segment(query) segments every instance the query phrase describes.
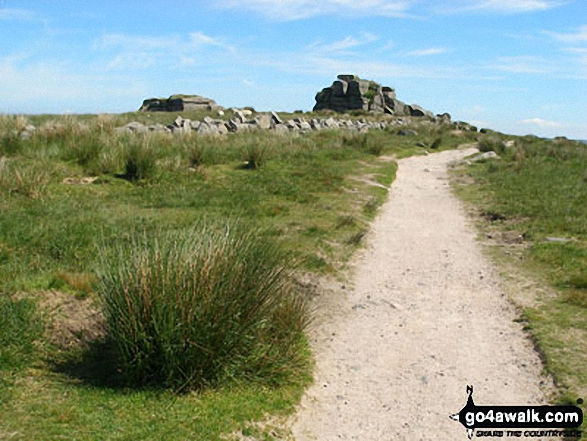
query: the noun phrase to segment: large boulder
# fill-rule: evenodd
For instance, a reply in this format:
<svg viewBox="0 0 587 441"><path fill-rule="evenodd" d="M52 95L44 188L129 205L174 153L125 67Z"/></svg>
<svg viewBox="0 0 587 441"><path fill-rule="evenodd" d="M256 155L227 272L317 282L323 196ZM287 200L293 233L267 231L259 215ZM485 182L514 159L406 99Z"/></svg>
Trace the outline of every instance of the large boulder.
<svg viewBox="0 0 587 441"><path fill-rule="evenodd" d="M166 99L162 98L156 98L146 99L139 110L146 112L175 112L195 110L199 110L218 111L223 109L214 100L196 95L173 95Z"/></svg>
<svg viewBox="0 0 587 441"><path fill-rule="evenodd" d="M434 117L432 113L416 105L408 105L397 99L395 91L393 88L381 85L373 81L360 79L357 75L338 75L337 78L330 87L325 88L316 95L316 104L313 109L314 111L327 110L333 110L340 113L355 110L361 110L378 113L386 113L401 116L414 116L418 117L425 116Z"/></svg>

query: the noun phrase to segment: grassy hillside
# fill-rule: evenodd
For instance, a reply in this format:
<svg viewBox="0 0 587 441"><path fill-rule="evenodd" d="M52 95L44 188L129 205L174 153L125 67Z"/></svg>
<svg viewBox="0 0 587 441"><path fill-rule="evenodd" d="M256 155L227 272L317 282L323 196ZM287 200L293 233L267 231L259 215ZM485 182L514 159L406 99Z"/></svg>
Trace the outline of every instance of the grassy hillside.
<svg viewBox="0 0 587 441"><path fill-rule="evenodd" d="M120 135L113 129L130 121L170 123L177 115L137 114L116 115L0 117L0 409L0 438L33 439L216 439L235 431L271 435L272 424L256 425L249 423L290 413L310 378L311 361L303 331L310 317L307 308L308 293L298 279L304 274L340 276L353 252L357 249L396 172L394 158L424 153L417 143L443 149L473 140L477 133L453 133L453 126L420 125L417 136L397 136L397 130L379 130L361 134L344 131L319 131L300 136L258 132L215 137L160 134ZM30 122L38 128L30 138L21 140L20 132ZM205 115L182 115L195 120Z"/></svg>

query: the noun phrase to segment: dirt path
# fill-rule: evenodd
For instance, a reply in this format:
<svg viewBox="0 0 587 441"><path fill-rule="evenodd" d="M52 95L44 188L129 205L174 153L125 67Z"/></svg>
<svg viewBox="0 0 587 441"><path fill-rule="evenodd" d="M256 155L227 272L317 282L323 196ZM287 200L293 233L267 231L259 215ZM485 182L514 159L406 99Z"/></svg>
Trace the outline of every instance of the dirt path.
<svg viewBox="0 0 587 441"><path fill-rule="evenodd" d="M482 253L459 201L451 194L445 164L474 152L460 150L401 160L388 203L383 206L368 238L368 246L357 260L353 290L347 294L337 293L338 305L330 310L330 318L321 321L314 333L314 346L317 359L316 382L307 392L294 419L293 430L296 440L401 440L467 440L465 430L460 424L449 419L449 414L457 412L466 404L466 385L473 384L475 389L474 398L477 405L519 405L544 403L540 360L515 319L516 313L500 289L500 280Z"/></svg>

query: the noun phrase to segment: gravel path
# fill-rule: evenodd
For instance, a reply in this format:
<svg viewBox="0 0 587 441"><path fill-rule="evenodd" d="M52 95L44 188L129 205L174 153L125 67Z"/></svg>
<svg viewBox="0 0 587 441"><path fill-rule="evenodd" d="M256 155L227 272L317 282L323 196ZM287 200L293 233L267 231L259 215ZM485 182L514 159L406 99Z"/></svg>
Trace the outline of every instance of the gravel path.
<svg viewBox="0 0 587 441"><path fill-rule="evenodd" d="M474 385L477 405L518 405L543 403L547 381L541 375L541 362L515 319L517 314L501 289L498 276L482 253L461 204L450 191L446 169L449 162L475 152L470 149L445 152L402 160L388 201L382 208L367 239L368 243L356 262L352 292L341 292L329 310L330 317L320 321L312 338L317 361L314 385L308 390L293 421L293 432L297 440L379 440L467 440L466 432L460 424L449 419L449 414L458 412L466 403L466 385Z"/></svg>

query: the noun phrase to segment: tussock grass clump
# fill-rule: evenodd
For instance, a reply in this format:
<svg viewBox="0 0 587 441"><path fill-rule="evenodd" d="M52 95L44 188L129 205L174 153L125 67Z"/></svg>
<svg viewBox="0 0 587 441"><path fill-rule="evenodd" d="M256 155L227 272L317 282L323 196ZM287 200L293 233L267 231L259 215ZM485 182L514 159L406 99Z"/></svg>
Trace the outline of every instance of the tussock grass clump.
<svg viewBox="0 0 587 441"><path fill-rule="evenodd" d="M23 116L0 115L0 156L12 156L21 152L23 147L23 140L20 135L21 133L28 123L28 120Z"/></svg>
<svg viewBox="0 0 587 441"><path fill-rule="evenodd" d="M304 332L309 318L304 300L296 294L290 281L289 267L293 261L276 244L253 229L245 229L241 224L231 224L221 227L202 223L195 228L161 235L157 238L133 237L131 245L121 245L111 254L103 256L98 278L110 335L117 349L123 373L133 385L154 384L183 389L194 389L221 383L230 378L259 380L278 383L296 373L306 363Z"/></svg>
<svg viewBox="0 0 587 441"><path fill-rule="evenodd" d="M505 145L503 141L499 136L492 134L488 134L488 135L481 137L478 142L480 152L488 152L492 151L500 155L504 153L505 149Z"/></svg>
<svg viewBox="0 0 587 441"><path fill-rule="evenodd" d="M267 160L269 149L267 145L260 143L251 143L245 145L243 149L243 168L255 170L259 169Z"/></svg>
<svg viewBox="0 0 587 441"><path fill-rule="evenodd" d="M213 156L211 147L207 144L198 141L197 139L193 144L186 148L188 160L190 167L199 167L204 165L213 163Z"/></svg>
<svg viewBox="0 0 587 441"><path fill-rule="evenodd" d="M30 164L22 162L18 163L13 159L8 159L5 157L0 157L0 194L7 196L18 194L34 199L42 198L47 193L47 189L50 179L50 173L40 164L34 163Z"/></svg>
<svg viewBox="0 0 587 441"><path fill-rule="evenodd" d="M348 146L357 150L363 152L376 156L380 156L382 154L384 147L383 143L379 142L371 137L367 134L360 134L358 135L351 135L343 137L343 145Z"/></svg>
<svg viewBox="0 0 587 441"><path fill-rule="evenodd" d="M65 142L62 150L63 158L68 161L72 161L82 166L86 170L96 168L96 163L101 155L105 145L99 137L89 133L81 136L72 137Z"/></svg>
<svg viewBox="0 0 587 441"><path fill-rule="evenodd" d="M155 177L157 170L157 153L149 138L131 139L127 148L124 154L124 177L131 181L142 181L151 179Z"/></svg>
<svg viewBox="0 0 587 441"><path fill-rule="evenodd" d="M21 138L17 132L13 131L10 131L0 136L0 155L4 155L9 156L14 155L18 153L22 150L23 142Z"/></svg>

